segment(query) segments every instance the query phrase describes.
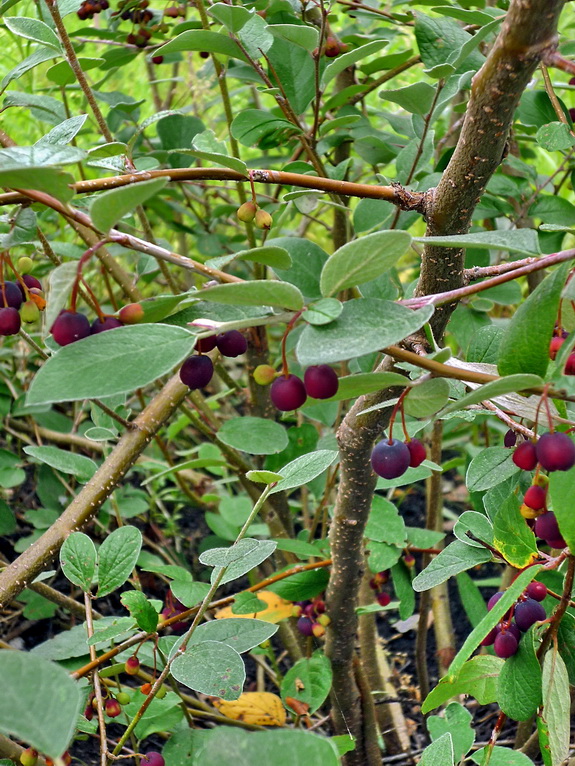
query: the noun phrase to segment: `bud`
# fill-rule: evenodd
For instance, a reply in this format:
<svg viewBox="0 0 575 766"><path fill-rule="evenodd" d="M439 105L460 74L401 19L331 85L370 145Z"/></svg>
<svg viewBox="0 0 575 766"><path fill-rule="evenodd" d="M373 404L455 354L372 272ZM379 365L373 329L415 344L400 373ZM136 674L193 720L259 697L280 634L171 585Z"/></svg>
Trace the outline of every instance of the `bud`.
<svg viewBox="0 0 575 766"><path fill-rule="evenodd" d="M138 303L132 303L121 308L119 312L118 317L123 324L136 324L142 322L145 316L142 306Z"/></svg>
<svg viewBox="0 0 575 766"><path fill-rule="evenodd" d="M256 227L263 230L269 230L273 223L272 217L268 212L261 209L258 209L256 213L254 222Z"/></svg>
<svg viewBox="0 0 575 766"><path fill-rule="evenodd" d="M27 274L31 272L33 268L34 264L31 258L24 256L18 259L17 265L17 269L20 274Z"/></svg>
<svg viewBox="0 0 575 766"><path fill-rule="evenodd" d="M245 222L249 222L253 221L256 215L258 209L255 203L251 201L249 201L242 204L237 211L237 216L240 221Z"/></svg>
<svg viewBox="0 0 575 766"><path fill-rule="evenodd" d="M254 371L253 376L255 382L259 385L269 385L276 377L276 371L269 365L263 364L257 366Z"/></svg>
<svg viewBox="0 0 575 766"><path fill-rule="evenodd" d="M31 299L23 303L20 309L20 316L22 320L26 323L31 323L35 321L39 318L40 314L40 310L38 306L35 301Z"/></svg>
<svg viewBox="0 0 575 766"><path fill-rule="evenodd" d="M30 747L22 751L20 755L20 763L24 766L34 766L37 762L38 756L38 752Z"/></svg>

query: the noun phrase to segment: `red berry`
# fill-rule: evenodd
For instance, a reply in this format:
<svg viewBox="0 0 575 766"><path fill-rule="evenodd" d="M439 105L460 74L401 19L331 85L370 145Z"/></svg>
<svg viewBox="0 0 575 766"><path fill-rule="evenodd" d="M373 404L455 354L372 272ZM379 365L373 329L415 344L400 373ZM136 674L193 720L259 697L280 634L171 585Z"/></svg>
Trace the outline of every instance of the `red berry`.
<svg viewBox="0 0 575 766"><path fill-rule="evenodd" d="M559 350L565 341L565 338L555 336L551 340L549 350L549 357L554 361Z"/></svg>
<svg viewBox="0 0 575 766"><path fill-rule="evenodd" d="M150 751L144 755L141 759L140 763L144 766L165 766L165 761L163 757L159 752L155 751Z"/></svg>
<svg viewBox="0 0 575 766"><path fill-rule="evenodd" d="M515 446L517 438L516 432L510 429L505 433L504 440L504 446L508 448Z"/></svg>
<svg viewBox="0 0 575 766"><path fill-rule="evenodd" d="M326 57L336 57L340 54L341 50L339 41L334 36L328 36L326 40L324 52Z"/></svg>
<svg viewBox="0 0 575 766"><path fill-rule="evenodd" d="M84 711L84 717L91 721L94 715L94 710L92 704L88 704L90 705L87 705Z"/></svg>
<svg viewBox="0 0 575 766"><path fill-rule="evenodd" d="M533 599L529 598L524 601L519 602L515 607L514 616L517 627L524 632L528 630L535 622L545 620L546 616L545 610L542 605Z"/></svg>
<svg viewBox="0 0 575 766"><path fill-rule="evenodd" d="M542 602L547 595L547 587L544 583L537 581L533 581L527 586L526 591L527 596L532 599L538 602Z"/></svg>
<svg viewBox="0 0 575 766"><path fill-rule="evenodd" d="M305 402L307 398L306 390L303 381L295 375L289 374L287 377L283 375L275 379L270 388L270 393L271 401L278 410L283 411L292 411L302 406Z"/></svg>
<svg viewBox="0 0 575 766"><path fill-rule="evenodd" d="M417 439L412 439L405 443L411 455L410 464L409 462L410 467L418 467L426 458L426 451L422 442Z"/></svg>
<svg viewBox="0 0 575 766"><path fill-rule="evenodd" d="M56 319L51 329L54 340L61 346L65 346L76 341L80 340L89 336L91 330L89 321L85 315L77 312L67 311L63 311Z"/></svg>
<svg viewBox="0 0 575 766"><path fill-rule="evenodd" d="M494 649L497 656L501 658L506 659L516 654L518 649L518 642L514 635L511 632L507 631L498 634L494 641Z"/></svg>
<svg viewBox="0 0 575 766"><path fill-rule="evenodd" d="M225 356L234 358L239 356L247 351L247 340L238 330L233 330L216 335L216 344L220 352Z"/></svg>
<svg viewBox="0 0 575 766"><path fill-rule="evenodd" d="M516 466L523 470L530 471L536 467L537 463L537 455L535 445L531 441L526 441L521 444L514 450L512 459Z"/></svg>
<svg viewBox="0 0 575 766"><path fill-rule="evenodd" d="M390 440L385 438L376 444L372 452L371 459L371 463L374 471L380 476L386 479L392 479L397 478L404 474L410 464L411 458L411 454L406 444L396 439Z"/></svg>
<svg viewBox="0 0 575 766"><path fill-rule="evenodd" d="M524 496L523 502L530 508L534 510L541 510L545 508L546 500L546 489L540 486L534 485L529 487Z"/></svg>
<svg viewBox="0 0 575 766"><path fill-rule="evenodd" d="M303 616L298 619L297 623L297 627L300 632L303 635L307 637L313 635L313 626L314 624L310 618L306 616Z"/></svg>
<svg viewBox="0 0 575 766"><path fill-rule="evenodd" d="M114 698L108 698L105 703L105 712L109 717L114 718L121 714L121 707L118 701Z"/></svg>
<svg viewBox="0 0 575 766"><path fill-rule="evenodd" d="M549 432L542 435L538 441L536 447L536 452L537 458L542 467L549 471L564 471L568 470L575 465L575 444L567 434L559 432L551 433Z"/></svg>
<svg viewBox="0 0 575 766"><path fill-rule="evenodd" d="M185 360L180 370L180 380L191 389L201 389L208 385L213 375L213 364L211 358L205 355L194 355Z"/></svg>
<svg viewBox="0 0 575 766"><path fill-rule="evenodd" d="M106 317L102 322L99 318L94 320L91 326L91 334L97 334L109 330L123 326L122 322L114 317Z"/></svg>
<svg viewBox="0 0 575 766"><path fill-rule="evenodd" d="M118 314L120 321L124 324L136 324L142 322L145 316L142 306L138 303L132 303L121 308Z"/></svg>
<svg viewBox="0 0 575 766"><path fill-rule="evenodd" d="M164 60L163 56L162 55L152 56L152 63L156 65L162 64Z"/></svg>
<svg viewBox="0 0 575 766"><path fill-rule="evenodd" d="M391 602L391 596L386 592L382 592L377 594L376 598L380 606L384 607L390 604Z"/></svg>
<svg viewBox="0 0 575 766"><path fill-rule="evenodd" d="M339 386L339 381L336 372L328 365L324 364L310 367L305 371L304 378L304 383L307 394L316 399L328 399L336 394Z"/></svg>
<svg viewBox="0 0 575 766"><path fill-rule="evenodd" d="M129 657L126 662L124 668L125 672L130 675L134 675L138 672L140 665L138 658L134 655Z"/></svg>
<svg viewBox="0 0 575 766"><path fill-rule="evenodd" d="M575 353L571 353L567 359L566 366L565 364L564 374L569 375L575 375Z"/></svg>
<svg viewBox="0 0 575 766"><path fill-rule="evenodd" d="M206 353L212 351L216 346L216 337L217 336L214 335L204 338L198 340L196 344L196 349L202 353Z"/></svg>
<svg viewBox="0 0 575 766"><path fill-rule="evenodd" d="M19 309L23 301L23 290L18 283L7 281L0 288L0 306L13 307L11 308Z"/></svg>
<svg viewBox="0 0 575 766"><path fill-rule="evenodd" d="M17 334L21 327L21 318L17 308L8 307L6 308L0 308L0 336L9 336Z"/></svg>

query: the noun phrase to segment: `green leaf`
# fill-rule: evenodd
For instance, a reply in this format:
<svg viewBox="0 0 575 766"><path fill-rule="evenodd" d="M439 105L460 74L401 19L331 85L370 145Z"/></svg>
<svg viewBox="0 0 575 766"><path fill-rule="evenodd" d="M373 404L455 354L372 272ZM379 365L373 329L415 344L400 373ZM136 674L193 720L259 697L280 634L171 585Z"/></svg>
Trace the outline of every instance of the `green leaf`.
<svg viewBox="0 0 575 766"><path fill-rule="evenodd" d="M480 548L484 548L481 543L472 538L476 538L489 544L493 544L493 526L487 517L482 513L471 511L465 511L458 517L453 530L453 534L462 542L468 545ZM466 532L471 532L474 537L470 537Z"/></svg>
<svg viewBox="0 0 575 766"><path fill-rule="evenodd" d="M486 603L478 587L471 577L465 572L460 572L456 577L457 585L461 603L472 627L476 627L487 613L487 608Z"/></svg>
<svg viewBox="0 0 575 766"><path fill-rule="evenodd" d="M422 419L430 417L439 411L449 399L450 391L449 383L444 378L431 378L413 386L407 395L404 400L404 411L413 417Z"/></svg>
<svg viewBox="0 0 575 766"><path fill-rule="evenodd" d="M61 47L59 39L53 30L44 22L37 19L25 17L8 17L4 16L3 21L10 31L19 36L50 47L61 53Z"/></svg>
<svg viewBox="0 0 575 766"><path fill-rule="evenodd" d="M399 561L403 550L400 547L386 543L382 543L375 541L369 541L367 544L369 569L374 573L390 569Z"/></svg>
<svg viewBox="0 0 575 766"><path fill-rule="evenodd" d="M162 699L154 698L135 728L134 733L138 739L144 739L152 734L159 732L172 731L177 729L184 716L179 696L171 691ZM123 708L130 719L136 715L145 698L139 692L133 695L131 703Z"/></svg>
<svg viewBox="0 0 575 766"><path fill-rule="evenodd" d="M245 618L227 618L209 621L198 626L192 636L190 645L206 641L213 641L225 644L240 654L244 653L265 642L277 632L278 626L262 620Z"/></svg>
<svg viewBox="0 0 575 766"><path fill-rule="evenodd" d="M520 751L505 747L496 745L491 751L490 755L489 766L534 766L533 761L526 755ZM469 755L472 761L480 766L483 766L488 748L484 747Z"/></svg>
<svg viewBox="0 0 575 766"><path fill-rule="evenodd" d="M190 651L175 657L171 667L172 675L176 680L195 691L227 700L235 700L241 695L245 677L245 670L243 661L240 655L228 645L214 641L207 641L190 646Z"/></svg>
<svg viewBox="0 0 575 766"><path fill-rule="evenodd" d="M534 533L525 522L519 510L519 500L512 494L501 506L494 519L493 540L494 546L511 566L521 569L527 566L537 558L538 552Z"/></svg>
<svg viewBox="0 0 575 766"><path fill-rule="evenodd" d="M132 590L130 591L125 591L121 594L120 601L128 610L137 623L139 628L149 633L155 632L158 624L158 613L142 591Z"/></svg>
<svg viewBox="0 0 575 766"><path fill-rule="evenodd" d="M264 264L273 268L282 269L289 269L292 264L292 260L288 252L285 248L273 246L263 246L210 259L205 262L208 267L221 269L233 261L247 261Z"/></svg>
<svg viewBox="0 0 575 766"><path fill-rule="evenodd" d="M198 298L225 304L244 306L275 306L290 309L297 311L303 308L304 302L302 294L298 288L286 282L263 280L254 280L246 282L221 284L202 290L197 293Z"/></svg>
<svg viewBox="0 0 575 766"><path fill-rule="evenodd" d="M487 490L516 474L519 470L512 461L512 453L505 447L492 447L482 450L471 462L466 473L466 485L471 492Z"/></svg>
<svg viewBox="0 0 575 766"><path fill-rule="evenodd" d="M559 624L557 635L559 651L565 663L568 673L570 685L575 685L575 617L567 611L563 616Z"/></svg>
<svg viewBox="0 0 575 766"><path fill-rule="evenodd" d="M543 708L542 717L548 729L549 743L549 751L552 766L560 766L568 757L570 750L570 696L567 671L564 661L557 652L551 650L546 653L543 663L542 683L543 689Z"/></svg>
<svg viewBox="0 0 575 766"><path fill-rule="evenodd" d="M128 213L152 197L164 187L169 180L165 178L157 178L128 185L107 191L95 197L90 206L90 215L95 226L102 232L107 232Z"/></svg>
<svg viewBox="0 0 575 766"><path fill-rule="evenodd" d="M313 27L296 24L274 24L269 26L269 30L275 37L279 37L289 42L302 47L311 52L318 46L319 40L319 30Z"/></svg>
<svg viewBox="0 0 575 766"><path fill-rule="evenodd" d="M264 610L267 606L265 602L258 598L255 594L247 590L235 595L232 607L232 613L241 615L246 614L255 614L260 611Z"/></svg>
<svg viewBox="0 0 575 766"><path fill-rule="evenodd" d="M175 578L170 584L170 588L174 597L188 608L195 606L203 600L209 591L209 584L202 582L193 582L186 579Z"/></svg>
<svg viewBox="0 0 575 766"><path fill-rule="evenodd" d="M361 298L347 301L339 318L325 326L306 326L300 336L296 352L300 364L306 365L336 362L371 353L398 342L419 329L427 322L433 313L432 306L426 306L416 311L412 311L391 301Z"/></svg>
<svg viewBox="0 0 575 766"><path fill-rule="evenodd" d="M289 601L295 601L311 599L326 589L330 574L324 569L313 570L296 573L282 580L268 586L267 589L275 593L281 597Z"/></svg>
<svg viewBox="0 0 575 766"><path fill-rule="evenodd" d="M399 615L402 620L408 619L415 612L415 596L411 579L410 570L403 561L399 561L391 567L391 572L394 591L399 601Z"/></svg>
<svg viewBox="0 0 575 766"><path fill-rule="evenodd" d="M183 153L190 154L201 159L205 159L235 170L240 173L247 174L247 167L245 163L235 157L229 155L225 143L217 140L212 130L207 130L195 135L192 141L193 150L182 150Z"/></svg>
<svg viewBox="0 0 575 766"><path fill-rule="evenodd" d="M548 490L552 509L556 516L562 536L571 550L575 550L575 516L573 512L573 492L575 477L575 467L566 472L561 471L551 472L549 476L549 485Z"/></svg>
<svg viewBox="0 0 575 766"><path fill-rule="evenodd" d="M65 540L60 550L60 563L65 576L73 583L77 585L85 592L89 592L96 573L96 560L97 556L95 546L91 539L85 534L80 532L73 532Z"/></svg>
<svg viewBox="0 0 575 766"><path fill-rule="evenodd" d="M106 537L99 550L98 560L99 574L99 585L96 597L103 597L120 587L129 577L133 571L140 552L142 541L142 533L134 526L124 526L117 529Z"/></svg>
<svg viewBox="0 0 575 766"><path fill-rule="evenodd" d="M321 79L321 87L323 88L341 72L348 67L372 54L376 53L388 44L388 40L380 39L368 43L338 56L326 66Z"/></svg>
<svg viewBox="0 0 575 766"><path fill-rule="evenodd" d="M489 632L502 618L531 581L536 577L540 569L540 565L534 565L521 572L507 589L504 594L494 606L468 636L463 645L450 665L448 676L451 682L456 679L461 669L471 653L477 649L483 639Z"/></svg>
<svg viewBox="0 0 575 766"><path fill-rule="evenodd" d="M332 684L332 674L330 661L322 652L316 651L311 657L298 660L286 673L281 684L281 696L284 703L287 707L286 698L291 697L309 705L309 714L315 713L327 698Z"/></svg>
<svg viewBox="0 0 575 766"><path fill-rule="evenodd" d="M458 675L452 681L445 676L427 696L422 706L422 710L424 714L437 707L453 697L462 694L473 696L480 704L485 705L494 702L497 698L497 688L498 678L505 661L497 657L486 655L480 655L473 658L464 663Z"/></svg>
<svg viewBox="0 0 575 766"><path fill-rule="evenodd" d="M478 387L463 397L448 405L440 412L438 417L441 417L451 412L459 410L482 401L495 399L497 397L513 392L518 392L530 388L543 385L543 379L537 375L525 374L516 374L507 376L499 380L493 381Z"/></svg>
<svg viewBox="0 0 575 766"><path fill-rule="evenodd" d="M250 732L224 726L218 726L193 747L193 761L187 760L179 764L189 766L254 766L254 755L261 764L274 764L274 766L309 766L319 764L323 766L338 766L340 762L337 749L330 739L309 732L286 729L261 732Z"/></svg>
<svg viewBox="0 0 575 766"><path fill-rule="evenodd" d="M214 581L219 574L221 567L226 567L226 571L220 584L227 583L244 575L270 556L276 548L276 543L269 540L257 540L250 538L245 538L228 548L220 548L204 551L200 556L200 562L209 566L214 566L211 580Z"/></svg>
<svg viewBox="0 0 575 766"><path fill-rule="evenodd" d="M471 725L472 716L467 709L457 702L452 702L447 707L444 712L443 716L430 716L427 721L428 729L432 739L434 741L447 733L451 735L454 753L454 762L459 763L473 745L475 738L475 733Z"/></svg>
<svg viewBox="0 0 575 766"><path fill-rule="evenodd" d="M424 244L431 244L441 246L459 248L492 249L518 253L531 256L540 254L539 242L537 232L531 229L516 229L514 230L482 231L469 234L442 236L414 237L412 241Z"/></svg>
<svg viewBox="0 0 575 766"><path fill-rule="evenodd" d="M113 623L102 629L98 629L102 620L98 620L94 634L87 641L88 646L93 646L107 642L118 643L111 640L117 638L124 636L129 631L133 631L135 624L133 617L121 617L115 618Z"/></svg>
<svg viewBox="0 0 575 766"><path fill-rule="evenodd" d="M426 82L419 82L399 89L383 90L379 91L379 96L387 101L395 102L411 113L421 115L426 115L429 111L435 98L436 88Z"/></svg>
<svg viewBox="0 0 575 766"><path fill-rule="evenodd" d="M280 469L282 480L271 490L271 494L283 491L287 491L301 486L307 484L320 475L336 461L339 453L333 450L318 450L297 458Z"/></svg>
<svg viewBox="0 0 575 766"><path fill-rule="evenodd" d="M245 146L253 146L265 138L279 141L291 134L302 132L293 123L282 117L277 117L266 111L255 109L247 109L240 112L234 119L231 126L231 135Z"/></svg>
<svg viewBox="0 0 575 766"><path fill-rule="evenodd" d="M395 505L390 501L379 495L374 495L371 510L364 533L367 539L399 546L402 547L406 545L406 529L404 520Z"/></svg>
<svg viewBox="0 0 575 766"><path fill-rule="evenodd" d="M267 244L281 247L287 250L292 260L292 265L289 269L275 270L281 279L294 285L300 289L306 302L316 301L322 298L319 285L322 268L329 256L324 250L311 240L295 237L281 237L268 240Z"/></svg>
<svg viewBox="0 0 575 766"><path fill-rule="evenodd" d="M270 471L264 470L251 470L246 473L246 478L251 481L255 483L259 483L270 484L274 483L282 479L284 477L281 474Z"/></svg>
<svg viewBox="0 0 575 766"><path fill-rule="evenodd" d="M548 151L562 151L570 148L574 145L575 140L571 134L568 125L558 121L549 123L540 127L536 135L536 140L542 148Z"/></svg>
<svg viewBox="0 0 575 766"><path fill-rule="evenodd" d="M451 543L436 557L430 563L424 570L417 575L413 581L413 587L416 592L427 590L445 581L450 577L491 559L491 553L488 549L472 547L457 540Z"/></svg>
<svg viewBox="0 0 575 766"><path fill-rule="evenodd" d="M339 248L326 262L321 273L320 286L323 295L327 297L334 295L347 288L371 281L390 269L410 247L411 237L407 232L399 230L392 230L370 234L348 243Z"/></svg>
<svg viewBox="0 0 575 766"><path fill-rule="evenodd" d="M63 473L74 475L80 482L85 483L91 479L97 468L96 463L88 457L55 447L51 446L32 446L24 448L24 452L37 460L50 466Z"/></svg>
<svg viewBox="0 0 575 766"><path fill-rule="evenodd" d="M279 453L288 446L288 438L286 430L281 424L262 418L247 416L243 416L225 421L217 433L218 439L228 446L255 455L263 455Z"/></svg>
<svg viewBox="0 0 575 766"><path fill-rule="evenodd" d="M0 676L2 680L2 693L0 697L0 732L22 740L32 747L54 759L61 756L66 749L74 733L83 698L80 687L63 668L43 658L19 651L1 651L0 656Z"/></svg>
<svg viewBox="0 0 575 766"><path fill-rule="evenodd" d="M511 320L502 339L499 353L498 368L500 375L510 375L516 373L533 373L544 377L549 361L549 346L561 298L561 294L569 267L569 263L564 263L544 279L517 310Z"/></svg>
<svg viewBox="0 0 575 766"><path fill-rule="evenodd" d="M45 315L45 327L50 328L61 311L65 306L77 275L78 265L76 262L70 261L61 264L52 270L48 278L48 286L47 305Z"/></svg>
<svg viewBox="0 0 575 766"><path fill-rule="evenodd" d="M300 44L295 44L274 34L274 26L268 26L267 31L275 37L272 48L268 51L270 70L270 78L274 86L280 85L293 110L297 114L303 114L315 95L315 63L309 51ZM303 31L305 35L310 32L317 34L318 30L303 26L293 28Z"/></svg>
<svg viewBox="0 0 575 766"><path fill-rule="evenodd" d="M235 58L247 63L247 60L236 42L226 35L215 32L200 30L189 30L181 33L164 45L159 47L154 51L154 55L164 55L175 52L184 51L205 51Z"/></svg>
<svg viewBox="0 0 575 766"><path fill-rule="evenodd" d="M12 189L29 189L47 193L62 202L68 202L73 198L75 193L71 186L75 180L71 174L54 167L26 167L22 168L4 169L0 170L0 185Z"/></svg>
<svg viewBox="0 0 575 766"><path fill-rule="evenodd" d="M87 398L104 397L130 392L147 385L168 372L191 353L195 337L186 329L169 325L157 324L153 325L133 325L94 335L64 347L43 364L31 383L26 400L27 405L79 400Z"/></svg>
<svg viewBox="0 0 575 766"><path fill-rule="evenodd" d="M419 762L420 766L447 766L454 762L454 754L452 738L449 733L445 733L438 739L427 746L423 752Z"/></svg>
<svg viewBox="0 0 575 766"><path fill-rule="evenodd" d="M76 81L76 76L72 68L67 60L63 60L52 66L47 70L46 74L47 78L57 85L62 86L70 85ZM84 57L78 57L78 62L84 72L98 67L106 61L102 58Z"/></svg>
<svg viewBox="0 0 575 766"><path fill-rule="evenodd" d="M533 630L531 629L520 639L517 653L508 659L504 664L499 677L497 700L503 712L513 720L522 721L529 720L542 702L542 679L541 668L535 652Z"/></svg>
<svg viewBox="0 0 575 766"><path fill-rule="evenodd" d="M4 91L11 82L19 78L40 64L48 60L53 59L56 55L53 48L43 47L37 49L30 55L22 60L6 73L0 82L0 93Z"/></svg>
<svg viewBox="0 0 575 766"><path fill-rule="evenodd" d="M341 313L343 309L343 305L339 300L332 298L324 298L308 306L302 315L302 319L312 325L319 325L328 324L337 318Z"/></svg>

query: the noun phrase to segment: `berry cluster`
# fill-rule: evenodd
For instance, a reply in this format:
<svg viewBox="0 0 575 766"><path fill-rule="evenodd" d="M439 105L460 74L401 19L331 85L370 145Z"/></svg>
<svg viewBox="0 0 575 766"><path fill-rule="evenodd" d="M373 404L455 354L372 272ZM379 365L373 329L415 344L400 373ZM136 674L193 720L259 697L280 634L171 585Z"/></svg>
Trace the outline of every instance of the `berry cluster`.
<svg viewBox="0 0 575 766"><path fill-rule="evenodd" d="M22 766L36 766L38 759L38 751L30 747L22 751L19 759ZM72 758L69 752L65 751L59 759L59 762L65 766L69 766L72 762ZM45 755L44 759L47 766L54 766L54 761Z"/></svg>
<svg viewBox="0 0 575 766"><path fill-rule="evenodd" d="M168 591L165 600L165 606L161 612L161 616L164 621L172 617L180 614L186 611L187 607L174 597L170 589ZM172 630L176 632L186 629L188 627L185 621L178 621L171 625Z"/></svg>
<svg viewBox="0 0 575 766"><path fill-rule="evenodd" d="M491 630L481 643L482 647L493 645L495 653L498 657L506 659L516 654L522 632L526 632L532 625L546 619L546 613L541 603L547 595L547 588L542 582L532 581L528 586L517 602L506 614L496 627ZM501 591L493 595L488 601L487 608L490 611L505 593Z"/></svg>
<svg viewBox="0 0 575 766"><path fill-rule="evenodd" d="M179 373L181 381L191 389L201 389L208 385L212 378L214 370L212 359L204 354L217 348L222 355L231 358L237 357L246 352L248 346L246 338L238 330L231 330L226 332L200 339L197 344L199 354L188 357L183 363Z"/></svg>
<svg viewBox="0 0 575 766"><path fill-rule="evenodd" d="M29 274L25 274L16 282L9 281L3 282L0 286L0 336L9 336L17 334L20 330L22 321L29 323L35 321L45 306L41 283L36 278Z"/></svg>
<svg viewBox="0 0 575 766"><path fill-rule="evenodd" d="M308 395L316 399L329 399L338 392L339 382L336 372L326 364L308 367L305 372L303 381L297 376L293 374L281 375L274 380L271 386L270 393L271 401L279 411L292 411L302 406L305 402Z"/></svg>
<svg viewBox="0 0 575 766"><path fill-rule="evenodd" d="M91 324L86 316L82 313L70 310L62 310L54 322L51 328L52 335L57 344L61 346L65 346L92 335L119 327L123 326L123 322L114 317L110 316L95 319Z"/></svg>
<svg viewBox="0 0 575 766"><path fill-rule="evenodd" d="M376 599L380 606L384 607L389 605L392 599L391 595L388 591L384 589L384 586L389 583L389 570L384 570L375 574L370 580L369 585L375 592Z"/></svg>
<svg viewBox="0 0 575 766"><path fill-rule="evenodd" d="M316 59L323 55L329 58L334 58L348 50L348 45L342 42L334 35L328 35L321 49L317 48L312 51L312 57Z"/></svg>
<svg viewBox="0 0 575 766"><path fill-rule="evenodd" d="M575 465L575 444L567 434L559 432L547 432L542 435L537 442L525 441L515 449L512 457L513 463L523 470L530 471L535 469L538 464L548 472L558 471L566 471Z"/></svg>
<svg viewBox="0 0 575 766"><path fill-rule="evenodd" d="M260 208L255 201L247 201L241 205L237 211L237 216L240 221L248 223L253 221L254 225L258 228L264 230L270 230L273 223L272 215Z"/></svg>
<svg viewBox="0 0 575 766"><path fill-rule="evenodd" d="M78 18L83 21L88 19L92 19L96 15L110 7L108 0L83 0L77 13Z"/></svg>
<svg viewBox="0 0 575 766"><path fill-rule="evenodd" d="M426 458L425 446L417 439L408 439L405 443L393 438L385 438L376 444L372 452L371 459L372 467L376 474L386 479L393 479L402 476L409 467L418 467Z"/></svg>
<svg viewBox="0 0 575 766"><path fill-rule="evenodd" d="M325 629L330 623L330 618L325 612L325 603L321 597L317 597L312 600L294 602L293 616L299 618L297 622L297 627L301 634L307 637L313 636L320 639L325 633Z"/></svg>
<svg viewBox="0 0 575 766"><path fill-rule="evenodd" d="M556 359L557 354L564 343L570 334L560 328L555 331L559 333L551 339L549 350L549 355L552 360ZM565 375L575 375L575 352L572 352L568 357L563 371Z"/></svg>

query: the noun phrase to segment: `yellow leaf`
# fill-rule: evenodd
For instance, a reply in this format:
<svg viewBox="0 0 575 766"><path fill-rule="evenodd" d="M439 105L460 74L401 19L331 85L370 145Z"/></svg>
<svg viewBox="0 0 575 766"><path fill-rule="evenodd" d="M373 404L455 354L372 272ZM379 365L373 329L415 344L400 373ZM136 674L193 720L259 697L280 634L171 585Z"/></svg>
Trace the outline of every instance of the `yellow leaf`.
<svg viewBox="0 0 575 766"><path fill-rule="evenodd" d="M250 724L265 726L284 726L286 719L286 711L281 700L277 695L267 692L248 692L242 694L236 701L214 700L213 705L218 708L222 715L235 720L240 720Z"/></svg>
<svg viewBox="0 0 575 766"><path fill-rule="evenodd" d="M256 613L240 614L233 614L231 606L222 608L215 613L216 619L227 618L255 618L275 624L292 616L292 612L293 606L292 602L285 600L271 591L262 590L257 592L257 597L266 603L267 607L263 610Z"/></svg>

